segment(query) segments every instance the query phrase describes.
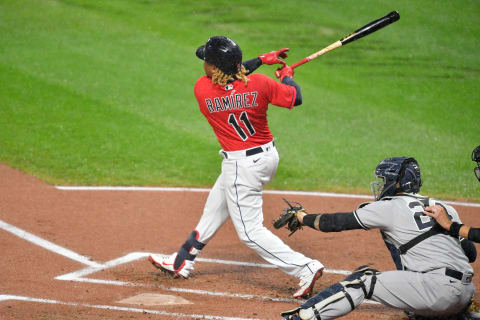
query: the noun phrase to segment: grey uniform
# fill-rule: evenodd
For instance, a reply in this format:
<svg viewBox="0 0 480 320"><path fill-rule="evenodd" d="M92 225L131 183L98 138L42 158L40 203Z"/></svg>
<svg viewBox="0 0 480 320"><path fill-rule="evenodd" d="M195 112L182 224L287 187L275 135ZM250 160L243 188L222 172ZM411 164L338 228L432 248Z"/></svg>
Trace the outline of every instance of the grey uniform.
<svg viewBox="0 0 480 320"><path fill-rule="evenodd" d="M474 286L472 282L473 270L460 244L460 239L444 234L435 234L412 247L405 253L400 255L403 270L382 272L374 275L367 273L362 275L363 288L358 285L360 276L348 286L345 281L341 290L337 289L333 286L323 291L305 303L299 313L301 319L333 319L349 313L364 300L367 292L371 293L370 299L386 305L423 316L446 316L460 313L466 308L474 293ZM397 248L431 229L435 220L423 214L424 207L421 201L427 199L417 194L405 194L375 201L356 210L353 214L359 225L366 230L376 228L380 229L386 242L392 244ZM439 204L444 206L453 221L461 222L454 208L436 200L428 199L430 205ZM340 292L334 295L328 292L346 290L347 294Z"/></svg>

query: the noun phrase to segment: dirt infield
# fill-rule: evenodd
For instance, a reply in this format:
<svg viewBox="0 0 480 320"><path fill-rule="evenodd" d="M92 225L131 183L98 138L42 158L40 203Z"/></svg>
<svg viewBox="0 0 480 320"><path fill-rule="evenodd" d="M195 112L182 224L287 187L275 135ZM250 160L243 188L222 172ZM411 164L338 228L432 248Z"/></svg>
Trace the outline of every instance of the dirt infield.
<svg viewBox="0 0 480 320"><path fill-rule="evenodd" d="M7 319L206 319L280 319L279 312L298 306L299 302L290 298L297 285L297 280L268 265L238 240L232 224L228 222L202 252L197 261L193 277L187 280L173 279L156 271L147 260L148 253L171 253L176 251L194 227L201 213L208 193L204 192L170 191L72 191L61 190L0 163L0 247L2 254L0 265L0 319ZM395 269L378 231L354 231L326 234L306 229L289 238L287 230L274 230L270 223L285 206L280 194L265 194L264 199L265 225L293 248L324 263L328 270L315 287L316 292L345 277L345 272L363 264L370 264L380 270ZM289 199L300 202L311 211L348 211L366 200L337 197L320 197L304 195L289 195ZM343 319L406 319L403 312L387 308L377 304L366 303ZM189 304L153 305L146 303L125 303L124 299L135 297L142 294L164 295L187 300ZM456 206L465 223L478 225L480 207ZM475 262L474 267L476 274L480 272L479 262ZM474 279L477 289L480 283L478 275Z"/></svg>

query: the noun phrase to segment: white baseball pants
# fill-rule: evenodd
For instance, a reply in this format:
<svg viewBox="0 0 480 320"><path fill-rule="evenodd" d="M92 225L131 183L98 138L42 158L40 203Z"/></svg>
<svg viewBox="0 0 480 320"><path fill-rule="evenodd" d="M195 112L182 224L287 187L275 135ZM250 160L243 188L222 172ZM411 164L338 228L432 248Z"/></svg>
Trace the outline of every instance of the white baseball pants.
<svg viewBox="0 0 480 320"><path fill-rule="evenodd" d="M294 251L263 225L262 194L263 187L272 180L278 167L279 154L271 142L262 146L263 152L246 157L245 151L226 152L219 151L226 156L222 163L222 171L209 194L202 216L196 228L199 234L198 242L206 244L226 221L230 217L241 241L268 262L276 266L289 275L300 277L302 269L313 260L300 253Z"/></svg>

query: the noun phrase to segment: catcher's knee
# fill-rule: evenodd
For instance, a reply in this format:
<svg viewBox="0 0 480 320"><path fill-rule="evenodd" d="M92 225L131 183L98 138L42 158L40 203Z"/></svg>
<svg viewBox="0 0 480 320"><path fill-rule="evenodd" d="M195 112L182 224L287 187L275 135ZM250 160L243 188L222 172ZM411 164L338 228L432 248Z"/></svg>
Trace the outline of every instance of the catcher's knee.
<svg viewBox="0 0 480 320"><path fill-rule="evenodd" d="M320 320L322 311L324 309L331 304L345 300L347 301L350 308L350 310L347 309L343 310L341 306L337 311L339 316L348 313L359 305L355 301L359 293L355 293L356 288L357 289L361 290L360 296L363 292L363 299L370 299L373 294L376 281L376 275L380 272L367 266L361 266L355 270L352 274L347 277L342 281L331 286L329 288L325 289L310 299L300 307L299 313L300 319L315 319ZM371 278L370 282L367 281L367 277ZM353 293L357 294L352 297Z"/></svg>

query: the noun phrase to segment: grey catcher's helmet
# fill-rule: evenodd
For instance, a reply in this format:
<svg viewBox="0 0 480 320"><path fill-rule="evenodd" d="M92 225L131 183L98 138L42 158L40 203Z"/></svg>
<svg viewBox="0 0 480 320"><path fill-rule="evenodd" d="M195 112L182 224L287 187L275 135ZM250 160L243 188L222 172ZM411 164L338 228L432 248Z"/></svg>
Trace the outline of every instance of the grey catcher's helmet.
<svg viewBox="0 0 480 320"><path fill-rule="evenodd" d="M376 201L384 197L393 196L400 192L411 193L418 193L422 184L420 169L418 163L414 158L408 157L393 157L391 158L387 158L381 161L377 166L375 170L376 181L371 183L371 188Z"/></svg>
<svg viewBox="0 0 480 320"><path fill-rule="evenodd" d="M233 75L237 74L241 70L242 56L242 52L239 46L230 38L223 36L215 36L208 39L205 45L200 46L196 51L196 56L201 59L215 66L221 70L226 74Z"/></svg>

